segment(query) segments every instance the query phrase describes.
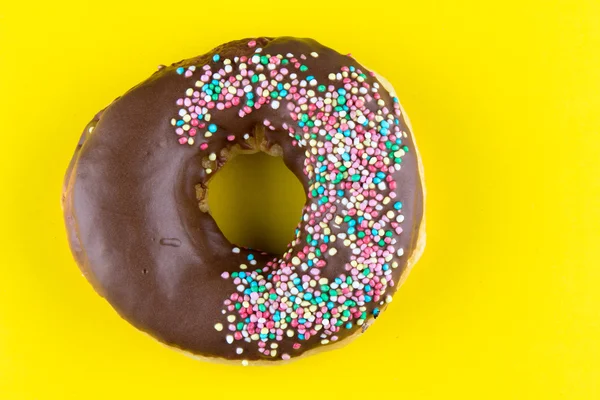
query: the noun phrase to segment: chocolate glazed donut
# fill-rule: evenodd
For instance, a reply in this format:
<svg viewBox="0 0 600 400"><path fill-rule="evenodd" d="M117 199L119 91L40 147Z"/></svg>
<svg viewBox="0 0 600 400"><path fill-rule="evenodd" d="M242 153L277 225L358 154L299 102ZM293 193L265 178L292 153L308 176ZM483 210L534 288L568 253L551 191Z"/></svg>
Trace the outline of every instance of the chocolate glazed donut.
<svg viewBox="0 0 600 400"><path fill-rule="evenodd" d="M355 61L311 40L284 37L251 39L229 42L202 56L165 67L121 97L94 118L85 129L66 176L63 197L64 212L71 248L84 275L122 317L163 343L204 359L250 363L286 360L331 347L363 332L385 307L424 248L424 235L422 170L410 125L390 85ZM300 223L284 255L276 255L237 246L225 239L210 214L206 202L207 181L236 153L257 151L279 155L303 184L307 198Z"/></svg>

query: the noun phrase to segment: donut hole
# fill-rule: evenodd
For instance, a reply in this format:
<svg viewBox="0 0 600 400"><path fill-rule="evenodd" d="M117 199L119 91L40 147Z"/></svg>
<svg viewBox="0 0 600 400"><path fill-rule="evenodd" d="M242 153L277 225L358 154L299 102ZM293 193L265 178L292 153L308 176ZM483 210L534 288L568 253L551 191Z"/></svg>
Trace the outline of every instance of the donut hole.
<svg viewBox="0 0 600 400"><path fill-rule="evenodd" d="M240 154L228 160L208 182L206 194L209 211L224 235L230 242L237 245L265 251L274 254L280 254L284 252L288 243L293 240L296 228L299 224L306 198L302 184L285 165L281 157L274 157L263 152L252 154Z"/></svg>

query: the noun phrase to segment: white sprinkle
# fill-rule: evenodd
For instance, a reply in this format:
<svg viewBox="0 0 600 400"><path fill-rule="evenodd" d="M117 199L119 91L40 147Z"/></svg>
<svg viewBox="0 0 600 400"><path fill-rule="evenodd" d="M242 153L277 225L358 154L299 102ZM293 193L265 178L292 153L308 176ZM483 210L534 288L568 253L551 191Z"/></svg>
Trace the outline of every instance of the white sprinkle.
<svg viewBox="0 0 600 400"><path fill-rule="evenodd" d="M399 256L403 256L404 254L404 250L401 248L399 248L397 252L398 257Z"/></svg>
<svg viewBox="0 0 600 400"><path fill-rule="evenodd" d="M237 348L236 349L236 354L238 354L238 355L243 353L243 348L239 347Z"/></svg>
<svg viewBox="0 0 600 400"><path fill-rule="evenodd" d="M234 247L232 250L232 252L237 254L240 253L240 249L238 247Z"/></svg>
<svg viewBox="0 0 600 400"><path fill-rule="evenodd" d="M387 295L385 299L385 302L389 304L389 303L393 302L391 301L393 300L391 295Z"/></svg>
<svg viewBox="0 0 600 400"><path fill-rule="evenodd" d="M242 360L241 364L245 367L245 366L249 366L247 365L249 364L247 360Z"/></svg>
<svg viewBox="0 0 600 400"><path fill-rule="evenodd" d="M271 102L271 107L274 109L278 109L280 105L279 101L275 100Z"/></svg>
<svg viewBox="0 0 600 400"><path fill-rule="evenodd" d="M311 52L310 54L311 56L316 58L318 57L318 53L314 52Z"/></svg>
<svg viewBox="0 0 600 400"><path fill-rule="evenodd" d="M226 338L227 343L229 344L233 343L234 339L232 335L227 335Z"/></svg>

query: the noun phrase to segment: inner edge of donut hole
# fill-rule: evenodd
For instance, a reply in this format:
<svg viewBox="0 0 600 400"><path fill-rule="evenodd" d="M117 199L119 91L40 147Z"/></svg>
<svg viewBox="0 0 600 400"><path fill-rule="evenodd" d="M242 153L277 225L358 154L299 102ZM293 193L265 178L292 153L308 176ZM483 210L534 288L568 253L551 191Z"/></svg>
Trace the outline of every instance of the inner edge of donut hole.
<svg viewBox="0 0 600 400"><path fill-rule="evenodd" d="M206 183L200 183L195 185L195 189L196 197L200 210L205 213L210 213L207 194L208 190L208 184L219 168L230 160L239 155L248 155L262 152L275 157L283 157L283 150L280 145L276 144L269 145L264 133L264 126L258 126L253 130L253 134L248 139L244 141L245 147L238 143L222 148L216 160L212 161L206 156L201 161L203 168L208 169L209 168L213 170L209 178Z"/></svg>

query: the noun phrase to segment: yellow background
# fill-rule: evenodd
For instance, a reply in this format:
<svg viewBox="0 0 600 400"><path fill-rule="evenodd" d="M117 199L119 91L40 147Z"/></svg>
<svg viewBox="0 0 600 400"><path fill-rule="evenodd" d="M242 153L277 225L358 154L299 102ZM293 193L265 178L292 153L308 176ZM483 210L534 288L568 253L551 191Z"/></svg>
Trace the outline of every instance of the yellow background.
<svg viewBox="0 0 600 400"><path fill-rule="evenodd" d="M376 2L277 1L278 5L244 1L18 1L0 0L0 399L207 399L211 398L346 399L599 399L600 395L600 6L597 0L420 1ZM346 348L275 368L247 368L206 364L189 359L154 342L120 319L81 276L68 250L59 203L62 177L82 128L97 110L153 72L156 66L199 54L230 39L263 34L310 36L343 52L349 52L393 82L412 120L424 160L428 191L428 246L424 256L389 309L366 334Z"/></svg>

